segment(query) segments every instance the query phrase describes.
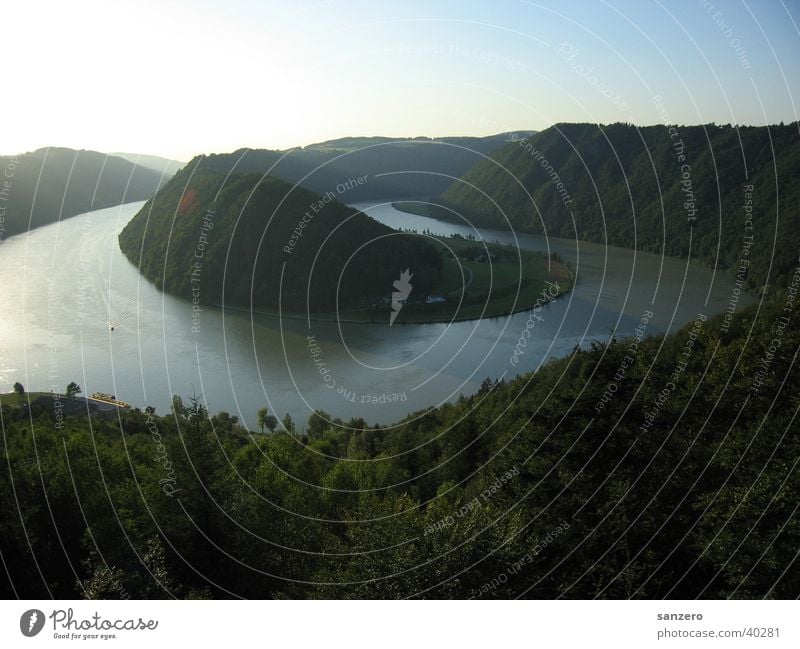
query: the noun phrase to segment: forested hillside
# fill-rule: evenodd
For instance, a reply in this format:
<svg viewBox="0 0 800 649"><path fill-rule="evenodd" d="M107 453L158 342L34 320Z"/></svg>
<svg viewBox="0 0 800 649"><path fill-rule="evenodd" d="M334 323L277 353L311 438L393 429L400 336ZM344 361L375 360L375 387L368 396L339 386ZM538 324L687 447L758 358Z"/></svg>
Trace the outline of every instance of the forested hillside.
<svg viewBox="0 0 800 649"><path fill-rule="evenodd" d="M442 194L440 201L460 211L478 226L517 230L601 242L675 256L691 256L710 266L718 265L741 278L745 286L757 290L783 286L794 268L800 243L800 136L797 123L785 126L737 127L713 125L636 127L631 125L560 124L527 138L521 135L492 156L493 160L480 162Z"/></svg>
<svg viewBox="0 0 800 649"><path fill-rule="evenodd" d="M153 196L159 187L169 179L172 174L162 174L117 157L92 151L52 147L14 156L0 156L0 218L3 238L89 211L147 199Z"/></svg>
<svg viewBox="0 0 800 649"><path fill-rule="evenodd" d="M133 163L171 177L187 164L179 161L152 155L121 152L113 152L109 154L129 161Z"/></svg>
<svg viewBox="0 0 800 649"><path fill-rule="evenodd" d="M391 428L360 420L328 422L324 412L311 417L303 432L280 427L272 434L249 433L226 413L209 416L198 399L176 403L171 414L125 410L112 419L69 417L60 431L53 426L53 409L42 406L32 412L2 404L5 443L0 450L0 549L5 560L3 597L341 597L796 598L800 593L800 572L796 568L800 531L797 520L800 384L797 362L800 334L792 301L737 313L728 331L701 317L667 338L599 343L507 383L485 383L480 392L445 406L413 414Z"/></svg>
<svg viewBox="0 0 800 649"><path fill-rule="evenodd" d="M348 190L346 202L430 196L445 191L450 183L488 155L504 146L509 136L504 133L485 137L403 138L375 137L355 137L332 140L286 151L255 149L243 149L227 154L209 155L206 163L209 168L224 172L232 171L267 174L304 187L321 194L336 190L337 185L352 177L368 176L368 182Z"/></svg>
<svg viewBox="0 0 800 649"><path fill-rule="evenodd" d="M205 158L198 158L180 172L130 221L119 237L121 250L143 275L165 291L205 304L227 304L297 312L332 312L338 308L369 306L375 300L391 294L393 283L407 267L413 269L415 291L423 296L441 272L442 260L438 250L419 236L400 233L337 201L335 191L321 196L274 178L242 173L225 174L209 169Z"/></svg>

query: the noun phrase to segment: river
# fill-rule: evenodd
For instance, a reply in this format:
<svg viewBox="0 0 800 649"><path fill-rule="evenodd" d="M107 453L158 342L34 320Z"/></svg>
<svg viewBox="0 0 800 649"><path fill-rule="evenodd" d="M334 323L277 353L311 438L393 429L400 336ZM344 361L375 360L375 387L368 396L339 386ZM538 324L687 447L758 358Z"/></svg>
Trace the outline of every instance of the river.
<svg viewBox="0 0 800 649"><path fill-rule="evenodd" d="M724 276L700 265L652 254L569 240L517 234L516 242L521 248L558 253L576 272L575 290L543 308L533 320L526 311L509 317L451 324L414 325L334 324L251 316L245 311L204 307L194 332L190 302L157 291L118 250L117 235L143 204L134 203L83 214L0 243L0 267L5 275L0 300L0 392L8 392L17 380L30 391L62 391L71 380L81 384L84 393L107 392L138 407L153 405L162 414L168 411L172 394L201 396L212 413L225 409L256 430L256 410L264 405L281 419L287 411L301 425L315 408L345 419L358 416L372 423L388 424L417 410L475 392L485 377L498 378L533 370L549 358L563 356L576 345L588 346L591 341L632 334L646 311L652 312L647 335L677 329L700 313L713 314L726 309L734 285ZM473 232L465 226L402 213L388 203L355 205L388 225L445 234ZM515 242L513 233L482 230L477 234L490 241ZM516 366L511 363L513 352L527 326L530 333ZM128 309L130 314L111 331L106 321L117 322Z"/></svg>

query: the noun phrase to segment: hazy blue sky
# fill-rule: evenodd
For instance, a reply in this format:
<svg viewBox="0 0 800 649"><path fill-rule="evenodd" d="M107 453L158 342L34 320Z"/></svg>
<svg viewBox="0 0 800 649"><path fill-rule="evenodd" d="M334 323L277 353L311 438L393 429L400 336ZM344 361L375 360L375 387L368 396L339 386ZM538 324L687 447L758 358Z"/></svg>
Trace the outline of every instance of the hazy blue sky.
<svg viewBox="0 0 800 649"><path fill-rule="evenodd" d="M63 2L16 1L3 7L3 152L12 153L49 145L150 153L186 160L196 153L251 147L284 148L347 135L481 135L513 129L543 129L559 121L717 123L762 124L797 120L800 97L800 6L787 0L651 2L647 0L596 2L561 0L554 2L433 0L295 2L271 0L183 1L115 0Z"/></svg>

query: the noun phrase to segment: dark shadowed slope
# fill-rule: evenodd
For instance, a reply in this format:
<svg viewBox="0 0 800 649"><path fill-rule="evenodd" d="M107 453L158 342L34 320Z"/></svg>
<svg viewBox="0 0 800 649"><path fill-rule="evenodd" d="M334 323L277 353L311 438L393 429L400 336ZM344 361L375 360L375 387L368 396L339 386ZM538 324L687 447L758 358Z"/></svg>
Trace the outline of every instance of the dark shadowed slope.
<svg viewBox="0 0 800 649"><path fill-rule="evenodd" d="M408 138L368 137L355 137L333 140L285 151L258 149L242 149L230 154L210 155L207 161L209 167L221 172L226 172L234 169L239 172L265 173L323 194L328 191L336 191L337 185L351 178L367 176L367 181L350 190L341 199L346 202L434 196L444 191L456 177L460 176L486 156L503 147L508 139L507 133L483 137Z"/></svg>
<svg viewBox="0 0 800 649"><path fill-rule="evenodd" d="M121 250L142 273L160 288L187 299L196 299L205 304L227 304L297 312L330 312L340 308L368 306L389 293L403 269L413 268L415 288L421 294L437 279L443 263L438 251L420 236L397 232L337 201L334 193L321 196L278 179L251 174L222 174L208 168L206 158L197 158L178 174L131 221L119 236Z"/></svg>
<svg viewBox="0 0 800 649"><path fill-rule="evenodd" d="M480 162L440 196L442 201L470 218L476 225L516 230L602 242L676 256L691 256L711 266L717 264L735 274L751 289L785 284L796 265L800 241L800 136L797 125L737 128L719 125L638 127L627 125L560 124L527 138L521 136L493 155L493 160Z"/></svg>
<svg viewBox="0 0 800 649"><path fill-rule="evenodd" d="M169 177L117 157L93 151L58 148L46 148L19 155L0 157L0 214L4 237L19 233L88 211L146 199L152 196Z"/></svg>

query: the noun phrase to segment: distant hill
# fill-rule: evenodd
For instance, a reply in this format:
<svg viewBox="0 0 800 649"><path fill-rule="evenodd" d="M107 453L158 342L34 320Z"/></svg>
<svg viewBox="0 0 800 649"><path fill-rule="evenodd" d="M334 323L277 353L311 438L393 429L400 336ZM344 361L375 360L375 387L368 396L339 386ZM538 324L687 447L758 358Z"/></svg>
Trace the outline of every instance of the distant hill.
<svg viewBox="0 0 800 649"><path fill-rule="evenodd" d="M399 233L335 200L335 192L322 196L271 177L242 173L224 174L210 167L206 158L199 157L177 174L129 223L118 237L121 250L142 274L164 290L199 303L237 305L292 312L331 313L338 308L369 307L377 300L389 296L402 271L411 267L415 292L423 295L441 274L442 260L437 250L420 236Z"/></svg>
<svg viewBox="0 0 800 649"><path fill-rule="evenodd" d="M138 165L153 170L170 178L182 168L186 165L186 162L178 161L157 156L151 155L120 152L114 152L107 154L109 155L121 158Z"/></svg>
<svg viewBox="0 0 800 649"><path fill-rule="evenodd" d="M635 127L630 125L559 124L527 138L521 136L492 155L492 160L479 162L440 196L440 202L461 212L479 226L505 229L510 226L520 231L583 239L682 257L690 256L738 275L745 286L757 289L769 281L768 290L784 288L797 264L800 245L800 137L797 123L788 126L738 127L712 125Z"/></svg>
<svg viewBox="0 0 800 649"><path fill-rule="evenodd" d="M222 172L264 173L322 194L328 191L335 191L338 184L360 176L367 176L367 182L357 186L340 197L343 202L436 196L447 189L453 179L460 176L486 156L507 145L508 133L483 137L460 137L428 138L350 137L327 141L285 151L258 149L241 149L232 153L209 155L205 163L207 168Z"/></svg>
<svg viewBox="0 0 800 649"><path fill-rule="evenodd" d="M0 156L0 233L3 238L88 211L150 198L165 179L161 174L118 157L92 151L52 147L13 156Z"/></svg>

